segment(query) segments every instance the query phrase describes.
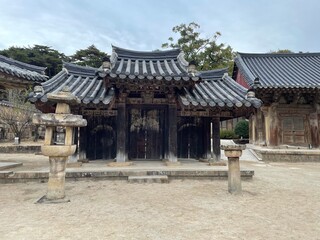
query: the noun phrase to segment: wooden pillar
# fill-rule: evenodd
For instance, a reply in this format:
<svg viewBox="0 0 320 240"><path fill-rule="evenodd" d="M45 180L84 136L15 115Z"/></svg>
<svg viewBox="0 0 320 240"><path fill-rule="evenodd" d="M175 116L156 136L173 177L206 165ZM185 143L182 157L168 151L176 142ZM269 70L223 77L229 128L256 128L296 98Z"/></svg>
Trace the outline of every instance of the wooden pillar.
<svg viewBox="0 0 320 240"><path fill-rule="evenodd" d="M262 107L261 109L264 115L265 123L265 134L266 142L267 146L277 146L279 141L278 132L279 121L278 119L276 105L277 107L277 104L273 104L269 107Z"/></svg>
<svg viewBox="0 0 320 240"><path fill-rule="evenodd" d="M79 161L84 162L88 161L87 160L87 155L86 157L87 149L87 127L81 127L79 133L79 150L78 148L79 154Z"/></svg>
<svg viewBox="0 0 320 240"><path fill-rule="evenodd" d="M175 162L179 161L177 159L177 110L176 105L172 105L174 104L168 106L168 155L167 153L169 162Z"/></svg>
<svg viewBox="0 0 320 240"><path fill-rule="evenodd" d="M264 123L265 139L265 143L268 147L269 146L270 138L270 120L269 111L269 107L261 107L261 110L263 114L264 119Z"/></svg>
<svg viewBox="0 0 320 240"><path fill-rule="evenodd" d="M253 115L252 114L249 118L249 143L254 144L255 142L255 124L254 119L255 121L255 116Z"/></svg>
<svg viewBox="0 0 320 240"><path fill-rule="evenodd" d="M311 137L311 143L312 148L319 148L320 144L320 138L319 134L320 134L319 130L318 121L318 114L316 111L315 113L311 113L309 116L310 133Z"/></svg>
<svg viewBox="0 0 320 240"><path fill-rule="evenodd" d="M119 162L125 162L127 157L126 145L126 132L127 128L126 115L126 104L124 103L119 103L117 109L118 109L117 118L117 152L116 161Z"/></svg>
<svg viewBox="0 0 320 240"><path fill-rule="evenodd" d="M210 137L211 127L211 119L207 117L203 117L205 118L202 118L203 122L203 129L202 133L203 143L203 156L201 156L205 159L210 159L211 157L211 141Z"/></svg>
<svg viewBox="0 0 320 240"><path fill-rule="evenodd" d="M220 161L221 159L220 141L220 117L213 117L212 120L212 157L211 161Z"/></svg>

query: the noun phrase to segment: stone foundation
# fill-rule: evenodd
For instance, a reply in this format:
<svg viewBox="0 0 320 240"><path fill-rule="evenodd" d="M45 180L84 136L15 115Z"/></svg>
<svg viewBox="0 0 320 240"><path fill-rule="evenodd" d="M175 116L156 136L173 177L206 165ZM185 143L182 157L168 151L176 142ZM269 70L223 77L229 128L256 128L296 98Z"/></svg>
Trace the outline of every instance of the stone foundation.
<svg viewBox="0 0 320 240"><path fill-rule="evenodd" d="M299 149L295 150L290 150L280 149L278 150L272 149L268 150L254 150L261 156L262 160L262 161L271 162L320 162L320 150L303 150Z"/></svg>
<svg viewBox="0 0 320 240"><path fill-rule="evenodd" d="M14 145L10 146L0 146L0 153L37 153L41 152L41 146L25 146L17 145Z"/></svg>

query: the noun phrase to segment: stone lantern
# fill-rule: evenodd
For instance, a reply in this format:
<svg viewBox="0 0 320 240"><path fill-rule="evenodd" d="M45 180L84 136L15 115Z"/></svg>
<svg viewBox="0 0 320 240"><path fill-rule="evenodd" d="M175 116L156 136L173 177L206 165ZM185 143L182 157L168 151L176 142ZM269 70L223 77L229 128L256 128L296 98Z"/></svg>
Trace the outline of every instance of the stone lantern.
<svg viewBox="0 0 320 240"><path fill-rule="evenodd" d="M66 87L57 93L48 93L47 97L49 101L57 103L55 113L41 114L34 114L32 123L46 126L44 145L41 148L42 154L49 157L50 168L47 193L42 199L42 201L51 201L60 200L65 197L65 170L68 157L75 153L76 149L76 145L74 144L74 127L83 127L87 125L87 121L80 115L72 115L70 109L70 105L79 104L80 102L79 98L70 93L69 89Z"/></svg>
<svg viewBox="0 0 320 240"><path fill-rule="evenodd" d="M228 159L228 191L233 194L240 194L242 191L241 183L241 179L240 166L239 159L242 154L242 150L243 150L247 147L244 145L222 145L221 148L225 153L225 155Z"/></svg>

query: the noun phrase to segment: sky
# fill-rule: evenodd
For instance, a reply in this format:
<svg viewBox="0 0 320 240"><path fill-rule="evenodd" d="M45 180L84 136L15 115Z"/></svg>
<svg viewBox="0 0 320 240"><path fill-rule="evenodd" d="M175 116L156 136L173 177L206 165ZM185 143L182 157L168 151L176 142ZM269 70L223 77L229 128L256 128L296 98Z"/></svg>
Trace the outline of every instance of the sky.
<svg viewBox="0 0 320 240"><path fill-rule="evenodd" d="M67 55L71 55L80 49L84 49L93 44L99 49L111 54L111 45L129 49L146 51L158 49L171 37L178 38L172 31L173 27L183 23L197 22L200 26L200 32L203 37L212 37L218 30L222 35L217 41L231 46L236 52L259 53L264 53L281 49L288 49L295 52L320 52L320 1L315 0L175 0L38 0L0 0L0 49L5 49L11 46L27 47L36 44L49 46Z"/></svg>

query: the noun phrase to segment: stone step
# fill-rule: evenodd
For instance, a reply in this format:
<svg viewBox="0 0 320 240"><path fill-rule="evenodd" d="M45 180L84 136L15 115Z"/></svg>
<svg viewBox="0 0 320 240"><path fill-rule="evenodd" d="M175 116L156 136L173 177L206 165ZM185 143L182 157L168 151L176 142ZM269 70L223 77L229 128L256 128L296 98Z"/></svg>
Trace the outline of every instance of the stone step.
<svg viewBox="0 0 320 240"><path fill-rule="evenodd" d="M144 176L128 176L128 182L131 183L168 183L168 176L166 175L146 175Z"/></svg>

